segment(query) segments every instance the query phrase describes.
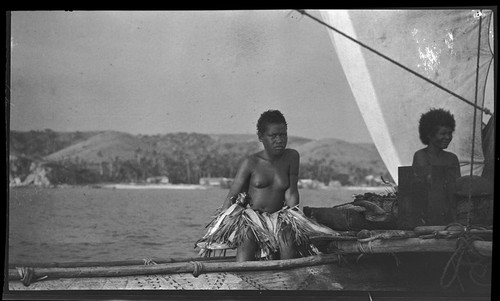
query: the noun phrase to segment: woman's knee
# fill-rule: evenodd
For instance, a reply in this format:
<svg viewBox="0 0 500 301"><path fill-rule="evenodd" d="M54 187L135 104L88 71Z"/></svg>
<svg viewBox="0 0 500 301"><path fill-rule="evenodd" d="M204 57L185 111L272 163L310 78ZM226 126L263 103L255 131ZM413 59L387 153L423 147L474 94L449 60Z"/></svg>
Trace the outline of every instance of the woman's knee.
<svg viewBox="0 0 500 301"><path fill-rule="evenodd" d="M247 234L243 236L241 243L238 245L237 249L236 260L239 261L246 261L253 260L255 259L255 255L258 249L258 245L252 232L253 231L248 231L245 233Z"/></svg>
<svg viewBox="0 0 500 301"><path fill-rule="evenodd" d="M287 225L281 229L280 234L278 238L280 244L286 243L286 244L295 242L294 241L294 238L295 234L291 226Z"/></svg>

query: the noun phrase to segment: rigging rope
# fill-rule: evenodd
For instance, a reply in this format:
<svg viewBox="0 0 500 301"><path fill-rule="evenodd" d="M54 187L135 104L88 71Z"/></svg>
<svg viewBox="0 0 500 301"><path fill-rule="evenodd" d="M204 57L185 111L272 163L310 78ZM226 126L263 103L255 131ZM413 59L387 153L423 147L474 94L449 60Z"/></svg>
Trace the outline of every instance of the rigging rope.
<svg viewBox="0 0 500 301"><path fill-rule="evenodd" d="M144 261L144 265L157 265L157 263L152 259L154 258L144 258L143 261Z"/></svg>
<svg viewBox="0 0 500 301"><path fill-rule="evenodd" d="M24 286L28 286L33 282L42 280L48 278L48 276L42 276L36 279L33 279L34 275L35 275L35 271L33 267L16 267L17 270L20 277L20 280Z"/></svg>
<svg viewBox="0 0 500 301"><path fill-rule="evenodd" d="M482 16L482 12L479 15L479 27L478 42L477 51L478 55L477 56L476 71L475 94L475 103L473 118L472 135L471 152L470 175L469 173L470 178L469 185L468 199L469 205L472 201L472 181L474 162L475 143L476 135L476 126L477 112L476 105L477 107L478 89L479 68L480 54L481 36ZM473 206L469 206L467 214L467 226L470 227L471 219L470 217Z"/></svg>
<svg viewBox="0 0 500 301"><path fill-rule="evenodd" d="M463 292L465 289L459 276L460 267L465 266L470 266L469 277L474 284L481 286L488 286L491 284L487 281L482 283L480 279L488 278L488 272L491 264L487 259L484 263L484 257L477 251L473 245L473 242L477 240L484 240L480 236L474 235L470 232L471 228L465 227L465 229L457 240L457 246L455 251L446 264L440 279L440 285L444 288L449 288L456 280ZM453 272L446 283L444 278L449 274L450 270ZM480 268L480 272L476 271Z"/></svg>
<svg viewBox="0 0 500 301"><path fill-rule="evenodd" d="M198 277L202 272L204 269L204 267L202 263L198 261L191 261L190 264L191 262L194 266L194 268L193 273L192 273L194 277Z"/></svg>
<svg viewBox="0 0 500 301"><path fill-rule="evenodd" d="M492 115L491 111L487 108L483 108L461 96L448 89L429 79L412 70L387 56L368 46L353 38L337 29L325 22L311 15L304 10L296 10L303 15L305 15L317 22L340 34L345 37L361 46L370 51L380 56L385 59L409 72L433 85L452 95L479 110L483 111L486 115Z"/></svg>
<svg viewBox="0 0 500 301"><path fill-rule="evenodd" d="M20 277L20 281L22 282L24 286L29 286L31 283L32 279L34 275L34 269L31 267L17 267L17 271L18 271Z"/></svg>

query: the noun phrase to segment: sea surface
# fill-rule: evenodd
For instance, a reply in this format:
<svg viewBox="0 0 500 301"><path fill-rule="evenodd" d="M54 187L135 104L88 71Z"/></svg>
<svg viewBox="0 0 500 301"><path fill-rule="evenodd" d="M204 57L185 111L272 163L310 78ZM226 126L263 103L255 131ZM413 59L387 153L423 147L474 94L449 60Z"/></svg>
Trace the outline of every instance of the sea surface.
<svg viewBox="0 0 500 301"><path fill-rule="evenodd" d="M205 227L211 220L216 209L221 206L228 191L226 189L214 188L188 190L166 189L111 189L83 187L53 188L28 188L10 188L9 193L8 224L8 263L46 263L137 260L196 257L199 250L194 248L195 241L203 236L206 231ZM352 201L352 195L364 192L350 189L341 188L328 190L299 189L301 206L328 207Z"/></svg>

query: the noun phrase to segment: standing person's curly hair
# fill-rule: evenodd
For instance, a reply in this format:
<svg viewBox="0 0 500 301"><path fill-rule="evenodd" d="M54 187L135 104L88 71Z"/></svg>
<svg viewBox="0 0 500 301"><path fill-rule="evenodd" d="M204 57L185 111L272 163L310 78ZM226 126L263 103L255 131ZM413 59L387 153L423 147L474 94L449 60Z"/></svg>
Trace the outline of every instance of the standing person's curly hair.
<svg viewBox="0 0 500 301"><path fill-rule="evenodd" d="M436 109L434 108L421 115L419 123L419 138L423 144L428 145L429 143L429 136L433 135L437 129L438 126L442 126L451 128L453 132L455 129L455 121L454 117L450 112L440 108Z"/></svg>
<svg viewBox="0 0 500 301"><path fill-rule="evenodd" d="M265 133L267 125L272 124L285 124L287 127L287 123L284 116L283 115L279 110L270 110L263 112L257 122L257 135L260 137Z"/></svg>

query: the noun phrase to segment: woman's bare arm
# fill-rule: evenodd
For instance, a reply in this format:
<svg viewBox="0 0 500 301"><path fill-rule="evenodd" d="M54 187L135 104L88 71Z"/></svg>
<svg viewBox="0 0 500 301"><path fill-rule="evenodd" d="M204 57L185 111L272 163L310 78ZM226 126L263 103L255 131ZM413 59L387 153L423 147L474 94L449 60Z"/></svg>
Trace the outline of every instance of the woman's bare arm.
<svg viewBox="0 0 500 301"><path fill-rule="evenodd" d="M225 200L223 205L223 209L228 208L232 203L231 198L238 195L240 193L244 192L248 192L250 175L251 175L251 166L250 159L246 158L242 163L239 168Z"/></svg>
<svg viewBox="0 0 500 301"><path fill-rule="evenodd" d="M422 149L414 153L412 165L414 171L417 175L421 177L425 177L430 174L431 166L430 168L430 163L427 156L425 155L425 151Z"/></svg>
<svg viewBox="0 0 500 301"><path fill-rule="evenodd" d="M461 177L461 172L459 160L457 156L455 154L451 153L450 153L452 157L451 158L452 163L450 164L453 166L454 172L454 177L457 178Z"/></svg>
<svg viewBox="0 0 500 301"><path fill-rule="evenodd" d="M300 200L299 196L298 185L298 178L300 162L300 156L298 152L294 150L290 150L290 159L289 182L289 188L285 192L285 202L290 208L298 205Z"/></svg>

